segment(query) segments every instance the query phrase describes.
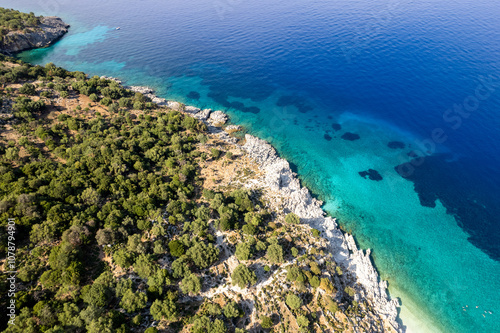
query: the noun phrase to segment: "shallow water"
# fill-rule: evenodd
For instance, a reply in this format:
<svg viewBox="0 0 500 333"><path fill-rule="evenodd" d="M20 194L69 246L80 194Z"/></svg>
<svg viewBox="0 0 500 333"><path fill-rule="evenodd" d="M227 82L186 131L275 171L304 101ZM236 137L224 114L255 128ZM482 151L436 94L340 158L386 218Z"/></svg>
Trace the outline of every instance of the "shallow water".
<svg viewBox="0 0 500 333"><path fill-rule="evenodd" d="M500 215L500 132L500 11L498 5L490 1L422 2L396 1L252 1L130 1L87 1L83 2L8 0L2 6L61 16L72 25L71 32L53 47L22 53L21 59L40 64L52 62L69 69L119 77L130 85L151 85L163 96L190 104L227 110L233 122L247 126L250 132L271 141L281 154L295 164L302 181L325 202L324 208L354 234L362 248L372 248L375 263L383 278L389 281L391 296L400 298L403 304L401 316L410 331L481 332L500 331L500 227L497 222ZM361 177L359 172L375 169L383 179L378 181Z"/></svg>

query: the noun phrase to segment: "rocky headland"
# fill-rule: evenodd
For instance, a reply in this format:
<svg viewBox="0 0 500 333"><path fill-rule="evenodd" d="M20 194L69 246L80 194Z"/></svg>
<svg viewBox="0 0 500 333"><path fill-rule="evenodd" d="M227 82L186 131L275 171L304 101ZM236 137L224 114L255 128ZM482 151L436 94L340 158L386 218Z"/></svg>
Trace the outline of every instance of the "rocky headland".
<svg viewBox="0 0 500 333"><path fill-rule="evenodd" d="M28 31L11 31L2 39L0 46L0 52L8 55L22 51L36 48L40 48L49 46L59 39L68 32L69 25L62 21L62 19L58 17L40 17L40 23L37 28L25 29Z"/></svg>

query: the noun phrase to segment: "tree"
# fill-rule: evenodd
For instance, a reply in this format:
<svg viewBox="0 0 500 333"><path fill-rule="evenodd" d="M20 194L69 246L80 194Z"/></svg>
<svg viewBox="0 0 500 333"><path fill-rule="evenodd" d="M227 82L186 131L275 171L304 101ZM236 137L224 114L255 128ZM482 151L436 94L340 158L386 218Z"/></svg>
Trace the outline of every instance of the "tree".
<svg viewBox="0 0 500 333"><path fill-rule="evenodd" d="M105 245L114 243L115 239L115 235L113 230L110 228L105 228L97 230L96 237L95 237L98 244L99 245Z"/></svg>
<svg viewBox="0 0 500 333"><path fill-rule="evenodd" d="M218 259L219 253L219 249L212 244L207 245L202 242L196 242L192 247L187 250L186 254L195 264L197 266L201 268L205 268L209 267L212 263Z"/></svg>
<svg viewBox="0 0 500 333"><path fill-rule="evenodd" d="M113 259L116 264L122 268L127 268L131 266L133 262L133 254L129 252L126 249L122 248L113 253Z"/></svg>
<svg viewBox="0 0 500 333"><path fill-rule="evenodd" d="M192 328L191 326L191 332L194 333L225 333L227 332L227 328L224 324L224 322L219 319L213 320L213 324L207 316L203 316L198 318L194 321Z"/></svg>
<svg viewBox="0 0 500 333"><path fill-rule="evenodd" d="M182 291L187 294L189 293L196 294L201 290L201 284L200 280L195 274L191 273L191 274L187 276L181 281L181 285L180 286Z"/></svg>
<svg viewBox="0 0 500 333"><path fill-rule="evenodd" d="M314 273L316 275L321 275L321 270L316 262L312 261L309 265L312 273Z"/></svg>
<svg viewBox="0 0 500 333"><path fill-rule="evenodd" d="M103 307L107 305L110 300L109 295L110 297L110 292L108 288L103 285L99 283L94 283L94 284L86 286L82 289L82 297L84 301L90 305L94 305L99 307Z"/></svg>
<svg viewBox="0 0 500 333"><path fill-rule="evenodd" d="M251 235L255 235L256 233L256 227L252 224L248 223L244 225L243 224L242 230L244 234Z"/></svg>
<svg viewBox="0 0 500 333"><path fill-rule="evenodd" d="M320 281L318 277L316 276L312 276L309 280L310 285L314 288L315 288L319 287L320 283Z"/></svg>
<svg viewBox="0 0 500 333"><path fill-rule="evenodd" d="M105 106L109 106L112 102L112 100L110 98L106 97L104 97L100 102L101 104Z"/></svg>
<svg viewBox="0 0 500 333"><path fill-rule="evenodd" d="M327 310L334 314L339 310L338 304L335 302L331 296L325 295L324 297L323 295L322 301L323 305L327 308Z"/></svg>
<svg viewBox="0 0 500 333"><path fill-rule="evenodd" d="M346 294L347 294L351 297L352 297L355 295L355 291L354 288L350 287L351 286L346 286L344 290Z"/></svg>
<svg viewBox="0 0 500 333"><path fill-rule="evenodd" d="M251 254L251 246L247 243L239 243L236 245L236 249L235 254L239 261L240 260L247 260L250 258Z"/></svg>
<svg viewBox="0 0 500 333"><path fill-rule="evenodd" d="M296 265L292 265L290 266L289 266L286 279L289 281L294 281L298 280L302 273L301 269Z"/></svg>
<svg viewBox="0 0 500 333"><path fill-rule="evenodd" d="M155 269L155 268L149 257L143 254L141 254L137 259L134 265L134 270L141 278L145 279L152 275L154 273Z"/></svg>
<svg viewBox="0 0 500 333"><path fill-rule="evenodd" d="M267 249L267 247L266 243L259 240L258 242L257 240L256 246L256 250L259 251L263 251Z"/></svg>
<svg viewBox="0 0 500 333"><path fill-rule="evenodd" d="M295 310L301 307L302 305L302 300L296 295L291 293L287 295L286 299L286 303L291 309Z"/></svg>
<svg viewBox="0 0 500 333"><path fill-rule="evenodd" d="M326 292L329 293L333 293L335 289L333 285L329 279L325 277L326 278L321 278L320 282L320 286L318 286Z"/></svg>
<svg viewBox="0 0 500 333"><path fill-rule="evenodd" d="M292 246L291 251L293 257L297 257L299 253L298 249L294 247L293 248Z"/></svg>
<svg viewBox="0 0 500 333"><path fill-rule="evenodd" d="M227 331L227 329L223 321L219 319L216 319L211 325L209 333L226 333Z"/></svg>
<svg viewBox="0 0 500 333"><path fill-rule="evenodd" d="M152 315L155 320L162 320L163 318L169 321L174 320L177 316L178 312L177 311L177 307L175 301L175 297L173 294L168 296L165 300L161 301L162 300L155 300L151 306L150 311Z"/></svg>
<svg viewBox="0 0 500 333"><path fill-rule="evenodd" d="M282 246L276 243L272 243L268 248L266 253L266 257L273 263L278 264L283 262L284 260L283 255L283 251Z"/></svg>
<svg viewBox="0 0 500 333"><path fill-rule="evenodd" d="M170 252L173 256L177 257L181 257L185 252L185 249L183 244L178 240L174 240L170 242L169 241L168 247L169 245Z"/></svg>
<svg viewBox="0 0 500 333"><path fill-rule="evenodd" d="M309 326L309 320L303 315L299 315L297 318L297 323L301 328L305 328Z"/></svg>
<svg viewBox="0 0 500 333"><path fill-rule="evenodd" d="M32 96L36 94L36 89L34 85L30 83L26 83L20 88L19 89L19 93Z"/></svg>
<svg viewBox="0 0 500 333"><path fill-rule="evenodd" d="M285 222L289 224L300 224L300 218L294 213L288 213L285 218Z"/></svg>
<svg viewBox="0 0 500 333"><path fill-rule="evenodd" d="M219 158L221 153L220 150L216 149L217 148L212 148L211 151L211 155L213 159L217 159Z"/></svg>
<svg viewBox="0 0 500 333"><path fill-rule="evenodd" d="M265 329L266 329L270 328L274 326L272 319L270 317L262 315L260 318L261 320L261 327Z"/></svg>
<svg viewBox="0 0 500 333"><path fill-rule="evenodd" d="M131 289L128 289L124 294L120 303L120 305L123 309L129 313L133 313L139 310L141 310L145 308L147 302L147 298L146 294L138 291L134 293Z"/></svg>
<svg viewBox="0 0 500 333"><path fill-rule="evenodd" d="M231 301L227 303L226 304L223 308L223 312L226 317L230 319L233 318L238 317L240 313L238 305L235 301Z"/></svg>
<svg viewBox="0 0 500 333"><path fill-rule="evenodd" d="M91 321L89 325L86 326L87 332L90 333L112 333L116 331L113 328L113 323L111 319L102 317Z"/></svg>
<svg viewBox="0 0 500 333"><path fill-rule="evenodd" d="M158 291L159 295L163 293L163 287L166 285L172 284L168 276L168 271L165 269L158 269L155 273L148 277L148 281L147 282L149 287L153 288Z"/></svg>
<svg viewBox="0 0 500 333"><path fill-rule="evenodd" d="M257 278L255 272L249 269L246 265L242 264L241 264L236 267L231 276L233 285L237 285L241 288L245 288L254 284L257 282Z"/></svg>
<svg viewBox="0 0 500 333"><path fill-rule="evenodd" d="M185 256L179 258L174 261L173 262L171 266L172 270L172 274L174 278L179 278L184 277L190 274L191 272Z"/></svg>

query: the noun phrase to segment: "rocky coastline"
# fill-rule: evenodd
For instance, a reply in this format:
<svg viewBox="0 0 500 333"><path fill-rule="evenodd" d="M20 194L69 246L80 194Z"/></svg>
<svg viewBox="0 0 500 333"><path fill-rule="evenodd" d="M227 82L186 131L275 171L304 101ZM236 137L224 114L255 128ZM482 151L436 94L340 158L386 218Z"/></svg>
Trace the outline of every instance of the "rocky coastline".
<svg viewBox="0 0 500 333"><path fill-rule="evenodd" d="M223 126L227 121L228 117L224 112L198 108L156 97L153 90L145 87L128 87L134 91L142 93L153 101L160 101L159 105L164 105L193 116L206 124L212 134L225 141L236 146L246 152L250 158L254 160L264 172L264 176L251 186L255 188L265 188L271 200L269 208L276 211L292 212L298 215L303 222L320 231L322 236L328 241L330 252L337 263L344 267L346 271L346 278L353 279L357 287L356 300L368 300L376 313L380 315L395 332L406 332L398 317L399 300L390 298L387 291L388 285L386 281L381 280L370 258L371 249L364 251L358 248L352 235L342 232L335 219L327 215L325 211L321 208L322 202L314 198L306 187L301 186L299 179L290 167L289 162L278 156L276 151L268 142L246 133L244 144L238 144L236 139L228 134L240 130L242 126L234 125Z"/></svg>
<svg viewBox="0 0 500 333"><path fill-rule="evenodd" d="M383 317L398 332L405 331L398 322L397 316L399 303L397 299L390 299L387 293L387 282L380 280L377 272L370 259L370 249L363 251L358 248L352 235L341 232L334 218L327 216L321 207L322 202L312 197L308 189L301 186L296 174L294 174L286 160L278 156L276 150L267 142L246 133L243 149L256 161L265 173L265 177L261 179L259 186L269 188L274 198L273 203L273 208L297 214L303 222L320 231L322 236L328 240L330 252L337 263L343 266L358 283L358 298L370 300L375 311Z"/></svg>
<svg viewBox="0 0 500 333"><path fill-rule="evenodd" d="M0 45L0 52L9 55L26 50L45 47L49 46L59 39L68 32L69 25L62 21L62 19L58 17L42 17L40 20L40 24L37 29L26 32L15 31L7 33Z"/></svg>

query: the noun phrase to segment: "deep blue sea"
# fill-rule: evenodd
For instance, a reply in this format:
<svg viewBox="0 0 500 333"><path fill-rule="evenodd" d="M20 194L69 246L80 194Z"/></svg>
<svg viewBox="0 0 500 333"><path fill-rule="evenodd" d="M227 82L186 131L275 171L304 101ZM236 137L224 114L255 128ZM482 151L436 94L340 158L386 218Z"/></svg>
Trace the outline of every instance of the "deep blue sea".
<svg viewBox="0 0 500 333"><path fill-rule="evenodd" d="M37 64L54 63L72 70L118 77L130 85L149 85L164 97L198 106L226 110L234 123L245 125L249 132L268 140L294 165L303 183L325 202L324 207L347 230L351 231L362 248L372 248L374 261L383 279L389 280L391 296L400 298L402 305L400 317L410 332L500 332L500 5L494 0L417 1L397 0L313 0L307 1L243 0L134 0L83 1L55 0L2 0L0 5L41 14L62 16L72 27L69 34L51 48L21 53L20 58Z"/></svg>

